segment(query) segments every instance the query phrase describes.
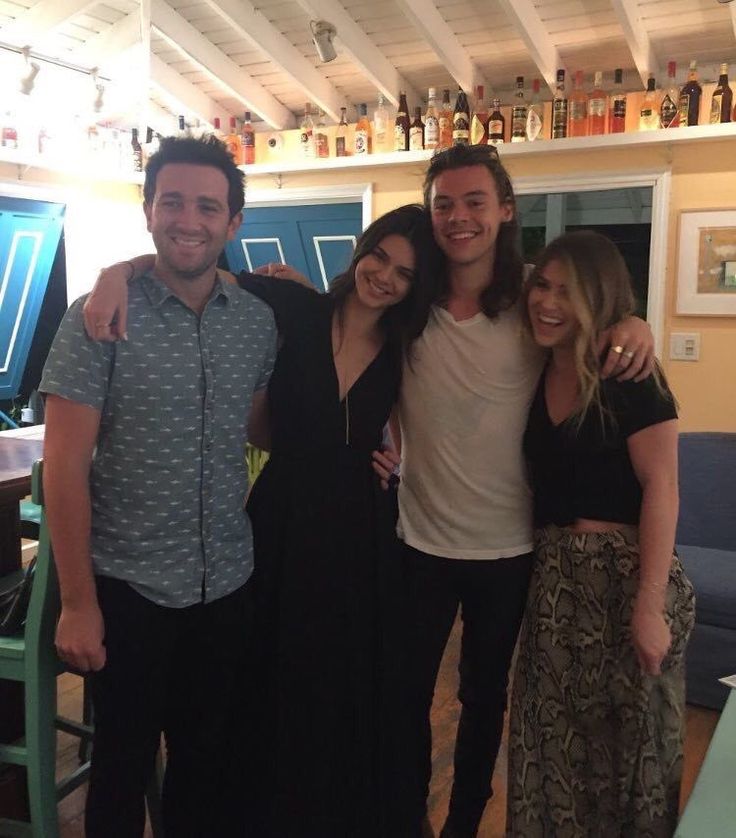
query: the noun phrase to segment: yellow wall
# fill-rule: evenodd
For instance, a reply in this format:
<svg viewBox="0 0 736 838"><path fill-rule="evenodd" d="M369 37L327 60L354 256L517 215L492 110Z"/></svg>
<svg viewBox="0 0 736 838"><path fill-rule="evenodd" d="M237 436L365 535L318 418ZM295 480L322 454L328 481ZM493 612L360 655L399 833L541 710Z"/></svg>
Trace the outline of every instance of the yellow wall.
<svg viewBox="0 0 736 838"><path fill-rule="evenodd" d="M644 148L565 153L544 156L528 155L509 157L508 168L513 178L563 176L594 172L633 172L671 167L672 176L666 268L665 321L662 360L671 385L680 401L682 429L736 431L736 317L696 317L675 315L678 213L683 209L736 208L736 157L733 138L720 141L655 146ZM374 217L402 203L420 200L423 166L392 166L343 172L331 171L282 175L282 186L287 189L350 183L372 182L374 192ZM666 356L669 351L669 336L672 331L700 332L701 337L700 360L696 362L670 361ZM275 187L272 177L260 176L249 179L250 188L269 189Z"/></svg>

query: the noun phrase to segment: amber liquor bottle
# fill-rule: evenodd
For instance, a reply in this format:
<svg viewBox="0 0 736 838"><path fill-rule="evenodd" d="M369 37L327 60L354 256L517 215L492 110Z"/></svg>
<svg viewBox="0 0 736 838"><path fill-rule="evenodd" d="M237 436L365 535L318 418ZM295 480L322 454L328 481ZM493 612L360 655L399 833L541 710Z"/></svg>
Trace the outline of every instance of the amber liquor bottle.
<svg viewBox="0 0 736 838"><path fill-rule="evenodd" d="M372 133L371 124L367 115L367 105L363 103L359 105L359 118L355 128L354 139L354 154L356 155L372 153Z"/></svg>
<svg viewBox="0 0 736 838"><path fill-rule="evenodd" d="M565 138L567 135L568 113L568 100L565 88L565 70L560 68L557 72L557 77L556 88L553 100L552 127L552 138Z"/></svg>
<svg viewBox="0 0 736 838"><path fill-rule="evenodd" d="M242 147L243 163L249 165L255 163L255 134L252 122L251 111L245 111L244 116L244 121L241 128L241 143Z"/></svg>
<svg viewBox="0 0 736 838"><path fill-rule="evenodd" d="M489 144L498 145L504 143L505 125L505 118L502 113L500 99L494 98L492 101L492 109L488 123L488 138Z"/></svg>
<svg viewBox="0 0 736 838"><path fill-rule="evenodd" d="M588 134L591 136L602 135L606 133L606 122L607 98L603 88L603 75L602 71L596 71L594 77L594 85L588 97Z"/></svg>
<svg viewBox="0 0 736 838"><path fill-rule="evenodd" d="M409 134L410 124L406 94L402 91L400 94L399 106L396 116L394 130L394 149L397 151L409 151Z"/></svg>
<svg viewBox="0 0 736 838"><path fill-rule="evenodd" d="M710 114L710 124L716 124L730 122L733 96L733 92L728 83L728 64L722 63L720 69L720 73L717 87L715 89L712 96Z"/></svg>
<svg viewBox="0 0 736 838"><path fill-rule="evenodd" d="M465 144L469 144L470 134L470 111L466 93L460 88L459 88L453 115L452 139L453 145Z"/></svg>
<svg viewBox="0 0 736 838"><path fill-rule="evenodd" d="M342 107L340 121L337 126L336 131L335 149L336 157L342 157L347 156L347 147L346 143L347 139L346 107Z"/></svg>
<svg viewBox="0 0 736 838"><path fill-rule="evenodd" d="M453 124L452 120L453 114L450 102L450 93L449 89L444 89L442 103L438 119L439 125L439 134L438 149L444 149L449 148L452 144L452 136Z"/></svg>
<svg viewBox="0 0 736 838"><path fill-rule="evenodd" d="M476 102L470 125L470 143L474 145L486 145L488 140L487 127L489 114L484 97L484 85L478 85L476 89Z"/></svg>
<svg viewBox="0 0 736 838"><path fill-rule="evenodd" d="M579 70L574 73L573 91L570 96L568 105L569 113L568 137L582 137L587 136L588 130L587 107L588 101L587 96L583 88L583 72Z"/></svg>
<svg viewBox="0 0 736 838"><path fill-rule="evenodd" d="M702 88L698 81L697 74L697 61L690 61L690 67L688 79L686 83L682 88L680 92L678 107L679 107L679 123L680 127L693 125L697 125L699 121L700 100L702 93Z"/></svg>

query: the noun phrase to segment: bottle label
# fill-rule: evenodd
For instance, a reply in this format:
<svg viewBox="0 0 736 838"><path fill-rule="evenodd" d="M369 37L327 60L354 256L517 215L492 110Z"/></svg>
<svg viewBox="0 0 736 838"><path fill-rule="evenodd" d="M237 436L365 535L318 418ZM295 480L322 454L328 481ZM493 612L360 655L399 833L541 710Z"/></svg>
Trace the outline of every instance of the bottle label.
<svg viewBox="0 0 736 838"><path fill-rule="evenodd" d="M589 115L593 117L605 117L606 107L606 101L605 97L597 97L589 99L588 105Z"/></svg>
<svg viewBox="0 0 736 838"><path fill-rule="evenodd" d="M344 136L342 137L336 137L336 156L340 157L342 156L346 156L346 141Z"/></svg>
<svg viewBox="0 0 736 838"><path fill-rule="evenodd" d="M660 120L663 128L677 127L679 120L679 112L678 107L670 96L666 94L660 107Z"/></svg>
<svg viewBox="0 0 736 838"><path fill-rule="evenodd" d="M368 133L365 129L355 130L354 141L354 154L364 154L368 153Z"/></svg>
<svg viewBox="0 0 736 838"><path fill-rule="evenodd" d="M439 125L440 137L444 133L449 133L452 129L452 122L450 118L446 117L440 117L438 121Z"/></svg>
<svg viewBox="0 0 736 838"><path fill-rule="evenodd" d="M453 120L453 128L452 133L453 141L456 145L460 143L465 144L469 143L469 124L468 115L464 113L459 113L454 115Z"/></svg>
<svg viewBox="0 0 736 838"><path fill-rule="evenodd" d="M409 139L409 144L410 150L424 150L423 135L423 131L421 127L412 127L410 128Z"/></svg>
<svg viewBox="0 0 736 838"><path fill-rule="evenodd" d="M254 133L247 133L242 136L242 143L244 147L255 147L255 137Z"/></svg>
<svg viewBox="0 0 736 838"><path fill-rule="evenodd" d="M569 117L571 121L582 121L586 119L587 101L572 99L569 102Z"/></svg>
<svg viewBox="0 0 736 838"><path fill-rule="evenodd" d="M328 138L326 134L319 133L315 135L315 144L318 157L325 158L329 156Z"/></svg>
<svg viewBox="0 0 736 838"><path fill-rule="evenodd" d="M622 97L614 100L613 105L612 114L615 119L625 119L626 115L626 97Z"/></svg>
<svg viewBox="0 0 736 838"><path fill-rule="evenodd" d="M395 127L394 141L395 140L394 146L396 151L403 151L407 149L406 142L407 137L405 127L398 123Z"/></svg>
<svg viewBox="0 0 736 838"><path fill-rule="evenodd" d="M568 104L566 99L555 99L553 105L553 125L552 134L553 138L562 138L566 137L567 131Z"/></svg>
<svg viewBox="0 0 736 838"><path fill-rule="evenodd" d="M519 106L515 106L512 110L512 138L517 138L518 140L522 140L526 138L526 132L527 116L528 112L526 106L521 105Z"/></svg>
<svg viewBox="0 0 736 838"><path fill-rule="evenodd" d="M543 124L542 119L535 108L530 108L527 114L526 131L527 140L532 141L536 140L541 132Z"/></svg>
<svg viewBox="0 0 736 838"><path fill-rule="evenodd" d="M474 114L471 122L470 133L470 142L475 145L485 143L486 131L482 121L478 116Z"/></svg>
<svg viewBox="0 0 736 838"><path fill-rule="evenodd" d="M688 115L689 111L690 98L689 94L684 93L679 96L679 108L680 126L685 126L689 125Z"/></svg>
<svg viewBox="0 0 736 838"><path fill-rule="evenodd" d="M428 148L435 148L439 141L440 123L436 116L427 116L425 122L425 146Z"/></svg>
<svg viewBox="0 0 736 838"><path fill-rule="evenodd" d="M503 143L504 124L502 120L498 119L490 119L488 125L488 133L489 137L493 142L497 142L500 139Z"/></svg>
<svg viewBox="0 0 736 838"><path fill-rule="evenodd" d="M711 101L711 107L709 120L710 124L718 124L721 122L722 100L722 93L714 92Z"/></svg>

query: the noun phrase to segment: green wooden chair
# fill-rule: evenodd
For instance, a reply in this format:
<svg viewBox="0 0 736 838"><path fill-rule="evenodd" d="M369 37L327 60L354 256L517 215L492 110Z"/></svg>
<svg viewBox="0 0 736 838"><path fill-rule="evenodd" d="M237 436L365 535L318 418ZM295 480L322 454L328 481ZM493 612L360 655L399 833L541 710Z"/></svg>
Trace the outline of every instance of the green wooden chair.
<svg viewBox="0 0 736 838"><path fill-rule="evenodd" d="M0 835L10 837L59 838L57 802L85 782L89 773L90 761L84 761L69 775L57 783L55 779L56 761L56 731L60 730L77 736L85 742L90 742L93 732L93 727L56 716L56 678L66 668L56 655L54 638L59 609L59 590L43 507L41 512L38 550L33 585L24 633L20 636L0 638L0 678L23 682L25 689L25 738L11 744L0 744L0 761L26 767L31 819L30 823L0 817ZM160 813L160 761L147 795L149 811L154 836L162 836ZM42 507L42 460L34 464L32 479L32 501Z"/></svg>

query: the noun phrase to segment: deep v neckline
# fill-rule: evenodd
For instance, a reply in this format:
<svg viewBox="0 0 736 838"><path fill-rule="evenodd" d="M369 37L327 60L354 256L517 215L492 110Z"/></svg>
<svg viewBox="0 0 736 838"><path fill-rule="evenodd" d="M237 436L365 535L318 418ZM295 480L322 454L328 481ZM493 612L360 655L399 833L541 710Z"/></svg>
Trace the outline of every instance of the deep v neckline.
<svg viewBox="0 0 736 838"><path fill-rule="evenodd" d="M385 350L386 346L385 339L377 351L348 388L344 394L340 397L340 380L337 368L335 354L333 348L332 340L333 318L335 310L332 306L328 320L327 339L327 344L330 355L332 374L335 390L338 405L342 406L357 385L363 380L366 375L377 362Z"/></svg>

